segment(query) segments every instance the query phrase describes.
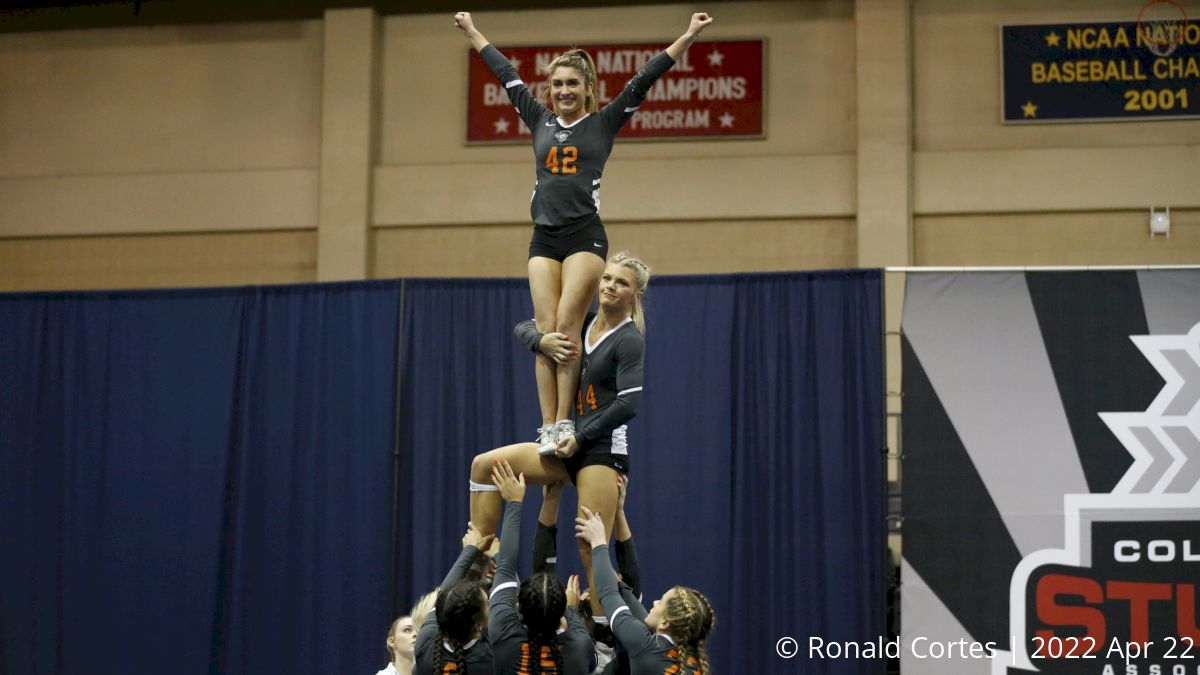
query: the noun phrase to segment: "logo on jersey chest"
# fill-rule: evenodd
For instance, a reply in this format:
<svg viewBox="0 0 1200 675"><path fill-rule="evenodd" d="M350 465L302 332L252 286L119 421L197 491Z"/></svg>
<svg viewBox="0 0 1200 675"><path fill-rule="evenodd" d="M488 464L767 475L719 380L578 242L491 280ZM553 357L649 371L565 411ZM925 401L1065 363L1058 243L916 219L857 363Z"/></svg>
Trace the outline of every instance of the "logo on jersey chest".
<svg viewBox="0 0 1200 675"><path fill-rule="evenodd" d="M570 137L572 132L569 130L561 130L555 133L555 137L559 143L565 142L567 138Z"/></svg>

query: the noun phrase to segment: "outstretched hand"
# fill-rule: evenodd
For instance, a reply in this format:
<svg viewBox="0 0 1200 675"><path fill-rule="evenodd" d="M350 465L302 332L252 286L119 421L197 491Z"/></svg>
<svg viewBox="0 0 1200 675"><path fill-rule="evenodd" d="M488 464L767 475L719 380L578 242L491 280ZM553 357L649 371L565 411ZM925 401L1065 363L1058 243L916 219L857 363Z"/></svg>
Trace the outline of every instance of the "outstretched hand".
<svg viewBox="0 0 1200 675"><path fill-rule="evenodd" d="M692 15L687 33L693 37L697 36L709 25L713 22L713 17L706 13L696 13Z"/></svg>
<svg viewBox="0 0 1200 675"><path fill-rule="evenodd" d="M463 536L462 541L464 548L471 546L475 547L478 551L484 551L489 547L494 537L494 534L484 535L477 529L472 522L469 522L467 531Z"/></svg>
<svg viewBox="0 0 1200 675"><path fill-rule="evenodd" d="M498 489L502 498L507 502L522 502L526 491L525 477L523 473L519 476L515 476L512 468L508 461L501 459L493 465L492 474L493 482Z"/></svg>
<svg viewBox="0 0 1200 675"><path fill-rule="evenodd" d="M584 516L576 517L576 537L586 542L593 547L607 545L607 537L604 524L598 512L592 512L587 506L580 506Z"/></svg>
<svg viewBox="0 0 1200 675"><path fill-rule="evenodd" d="M623 474L618 474L617 478L618 496L618 510L623 512L627 494L629 480L627 475Z"/></svg>
<svg viewBox="0 0 1200 675"><path fill-rule="evenodd" d="M580 604L580 578L578 574L570 575L566 588L566 601L568 606L578 607Z"/></svg>

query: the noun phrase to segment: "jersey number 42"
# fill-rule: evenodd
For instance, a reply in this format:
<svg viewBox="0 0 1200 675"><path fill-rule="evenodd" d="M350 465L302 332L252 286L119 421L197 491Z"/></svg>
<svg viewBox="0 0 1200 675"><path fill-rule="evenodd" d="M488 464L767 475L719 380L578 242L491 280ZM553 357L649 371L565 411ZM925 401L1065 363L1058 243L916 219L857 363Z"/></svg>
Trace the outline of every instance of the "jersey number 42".
<svg viewBox="0 0 1200 675"><path fill-rule="evenodd" d="M560 165L559 149L557 145L550 149L545 162L545 166L549 169L551 173L560 174L573 174L577 173L577 168L575 165L578 153L576 146L566 146L562 148L561 159Z"/></svg>

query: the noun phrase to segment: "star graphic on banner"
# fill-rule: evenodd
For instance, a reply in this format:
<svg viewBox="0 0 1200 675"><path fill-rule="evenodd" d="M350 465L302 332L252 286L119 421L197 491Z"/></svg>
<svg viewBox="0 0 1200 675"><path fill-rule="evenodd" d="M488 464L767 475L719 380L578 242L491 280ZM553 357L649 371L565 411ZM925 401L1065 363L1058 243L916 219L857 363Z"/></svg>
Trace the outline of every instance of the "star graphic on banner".
<svg viewBox="0 0 1200 675"><path fill-rule="evenodd" d="M507 119L502 117L494 122L495 132L497 134L507 134L510 124L510 123Z"/></svg>
<svg viewBox="0 0 1200 675"><path fill-rule="evenodd" d="M1052 31L1043 38L1045 39L1047 46L1054 47L1060 46L1059 45L1061 38L1056 32Z"/></svg>
<svg viewBox="0 0 1200 675"><path fill-rule="evenodd" d="M718 117L720 124L722 128L732 128L735 119L733 115L727 112Z"/></svg>
<svg viewBox="0 0 1200 675"><path fill-rule="evenodd" d="M715 48L708 54L707 59L711 67L716 68L720 67L723 64L724 54Z"/></svg>
<svg viewBox="0 0 1200 675"><path fill-rule="evenodd" d="M1033 103L1034 102L1029 101L1021 107L1025 118L1033 118L1037 116L1037 112L1038 106Z"/></svg>
<svg viewBox="0 0 1200 675"><path fill-rule="evenodd" d="M1154 494L1183 494L1195 491L1200 483L1200 324L1196 324L1186 335L1164 335L1134 336L1130 338L1164 380L1164 386L1145 412L1100 413L1101 418L1135 460L1114 489L1113 493Z"/></svg>
<svg viewBox="0 0 1200 675"><path fill-rule="evenodd" d="M519 72L522 62L520 59L514 56L509 58L509 60L512 64L515 69Z"/></svg>

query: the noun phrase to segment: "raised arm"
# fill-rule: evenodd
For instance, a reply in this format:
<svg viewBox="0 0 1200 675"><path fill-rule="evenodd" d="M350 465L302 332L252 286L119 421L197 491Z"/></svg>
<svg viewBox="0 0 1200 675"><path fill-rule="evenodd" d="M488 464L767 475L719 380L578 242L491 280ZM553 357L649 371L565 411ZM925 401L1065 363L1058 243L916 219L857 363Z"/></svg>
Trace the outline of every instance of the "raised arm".
<svg viewBox="0 0 1200 675"><path fill-rule="evenodd" d="M666 53L675 61L679 60L704 29L713 22L713 18L706 13L697 13L692 15L687 31L666 49Z"/></svg>
<svg viewBox="0 0 1200 675"><path fill-rule="evenodd" d="M608 537L605 532L603 523L598 514L593 512L587 506L581 506L583 516L576 517L576 537L591 545L593 558L593 574L595 585L591 592L599 595L604 610L610 621L623 604L618 588L617 578L608 556Z"/></svg>
<svg viewBox="0 0 1200 675"><path fill-rule="evenodd" d="M640 567L631 529L626 518L624 507L628 490L628 477L624 475L618 475L618 506L613 528L614 542L614 551L616 555L618 569L621 575L623 582L629 586L635 598L641 596L640 579Z"/></svg>
<svg viewBox="0 0 1200 675"><path fill-rule="evenodd" d="M472 45L479 53L484 63L503 86L515 108L526 125L533 128L542 119L554 116L551 112L536 100L512 63L474 27L470 14L466 12L459 12L455 17L455 26L461 29Z"/></svg>
<svg viewBox="0 0 1200 675"><path fill-rule="evenodd" d="M502 461L493 467L492 478L502 497L506 502L500 547L496 559L497 566L490 596L488 630L489 640L496 644L520 634L521 624L517 608L517 600L519 592L519 583L516 572L516 563L519 547L522 503L525 491L524 477L516 478L509 464Z"/></svg>
<svg viewBox="0 0 1200 675"><path fill-rule="evenodd" d="M551 574L555 573L557 560L556 556L557 550L557 521L561 494L563 487L562 481L544 486L542 505L539 513L537 530L534 537L532 566L534 574L544 571Z"/></svg>
<svg viewBox="0 0 1200 675"><path fill-rule="evenodd" d="M454 17L455 27L460 28L476 50L481 52L490 42L476 29L474 25L470 12L457 12Z"/></svg>
<svg viewBox="0 0 1200 675"><path fill-rule="evenodd" d="M494 593L502 584L517 581L516 564L519 551L521 514L526 487L523 474L516 476L508 462L502 460L493 469L493 481L506 503L500 548L497 558L497 567L494 582Z"/></svg>
<svg viewBox="0 0 1200 675"><path fill-rule="evenodd" d="M440 585L436 592L443 592L463 579L481 550L485 549L490 545L493 535L483 535L474 527L473 523L468 523L468 528L462 539L463 547L462 551ZM427 648L434 638L438 631L438 626L435 611L431 610L427 615L425 620L419 630L415 647L419 652Z"/></svg>
<svg viewBox="0 0 1200 675"><path fill-rule="evenodd" d="M493 535L482 535L472 523L468 523L468 529L462 540L463 550L438 588L444 590L457 583L463 579L480 551L484 550L490 545Z"/></svg>
<svg viewBox="0 0 1200 675"><path fill-rule="evenodd" d="M567 630L559 635L565 664L564 672L588 672L588 666L594 650L594 645L582 621L578 608L580 603L579 582L579 575L571 575L566 586L567 603L566 618L568 623Z"/></svg>
<svg viewBox="0 0 1200 675"><path fill-rule="evenodd" d="M619 592L616 574L610 562L604 525L599 516L585 507L581 507L585 517L577 517L576 522L577 537L589 543L592 549L593 574L595 585L591 592L598 593L611 629L623 647L633 655L651 648L654 640L653 634L644 622L633 616L629 607Z"/></svg>
<svg viewBox="0 0 1200 675"><path fill-rule="evenodd" d="M641 106L653 85L679 60L698 36L713 20L709 15L703 13L693 14L688 30L665 50L646 62L615 98L601 110L601 116L611 133L616 133Z"/></svg>

